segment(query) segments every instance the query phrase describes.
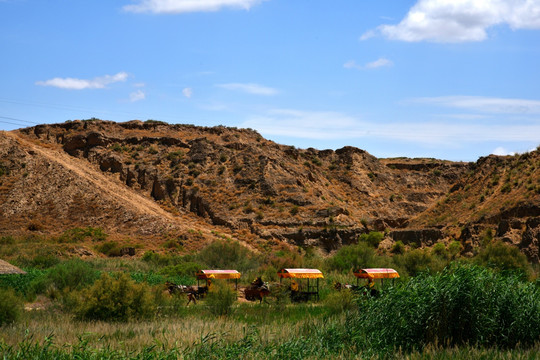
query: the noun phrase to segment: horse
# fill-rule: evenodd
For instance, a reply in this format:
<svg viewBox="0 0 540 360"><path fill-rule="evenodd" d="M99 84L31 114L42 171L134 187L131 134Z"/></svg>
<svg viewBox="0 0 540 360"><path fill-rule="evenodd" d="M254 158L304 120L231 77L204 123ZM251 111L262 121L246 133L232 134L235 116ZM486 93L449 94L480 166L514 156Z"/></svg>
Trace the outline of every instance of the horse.
<svg viewBox="0 0 540 360"><path fill-rule="evenodd" d="M369 285L361 286L349 284L342 284L338 282L334 282L334 289L338 290L339 291L344 290L348 290L365 295L369 295L373 297L377 297L379 295L379 291L374 288L369 287Z"/></svg>
<svg viewBox="0 0 540 360"><path fill-rule="evenodd" d="M244 289L244 296L246 300L250 301L259 300L261 304L264 297L270 295L270 291L268 283L263 282L261 277L257 277L251 284L251 285Z"/></svg>
<svg viewBox="0 0 540 360"><path fill-rule="evenodd" d="M334 285L334 289L339 290L337 291L345 290L358 291L363 287L357 286L359 285L347 284L343 284L339 282L335 282Z"/></svg>
<svg viewBox="0 0 540 360"><path fill-rule="evenodd" d="M201 298L199 297L204 297L208 291L208 287L198 287L192 286L180 285L167 281L165 285L170 295L173 295L178 293L182 294L186 294L188 298L188 303L185 305L189 305L190 302L194 302L195 305L197 300Z"/></svg>

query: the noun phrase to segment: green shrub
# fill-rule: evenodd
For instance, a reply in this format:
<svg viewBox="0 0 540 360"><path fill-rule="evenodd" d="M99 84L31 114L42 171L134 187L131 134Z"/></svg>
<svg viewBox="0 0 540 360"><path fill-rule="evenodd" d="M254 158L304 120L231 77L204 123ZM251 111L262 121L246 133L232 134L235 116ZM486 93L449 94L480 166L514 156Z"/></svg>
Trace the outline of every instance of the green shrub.
<svg viewBox="0 0 540 360"><path fill-rule="evenodd" d="M197 262L186 261L175 265L166 266L159 271L160 274L167 276L176 276L189 277L193 277L197 271L203 268L203 265Z"/></svg>
<svg viewBox="0 0 540 360"><path fill-rule="evenodd" d="M88 241L101 241L106 240L108 235L102 231L104 229L89 227L85 228L81 228L77 227L72 229L66 230L58 239L59 242L64 243L78 243Z"/></svg>
<svg viewBox="0 0 540 360"><path fill-rule="evenodd" d="M42 279L46 276L47 270L45 270L34 268L25 268L26 274L6 274L0 275L0 288L8 289L13 289L17 294L22 296L28 299L32 299L34 297L35 293L34 287L36 282L42 281Z"/></svg>
<svg viewBox="0 0 540 360"><path fill-rule="evenodd" d="M524 275L528 275L530 271L530 267L527 260L527 257L519 251L517 247L505 244L499 241L492 243L480 251L474 259L475 263L483 266L503 271L510 270L518 270Z"/></svg>
<svg viewBox="0 0 540 360"><path fill-rule="evenodd" d="M120 247L117 242L113 241L109 241L97 246L96 249L100 252L110 257L117 257L121 255L120 252Z"/></svg>
<svg viewBox="0 0 540 360"><path fill-rule="evenodd" d="M394 254L403 254L405 251L405 247L404 243L400 240L396 242L395 242L390 251Z"/></svg>
<svg viewBox="0 0 540 360"><path fill-rule="evenodd" d="M0 238L0 245L11 245L15 243L15 238L12 236L3 236L1 237Z"/></svg>
<svg viewBox="0 0 540 360"><path fill-rule="evenodd" d="M205 264L211 268L222 269L235 269L242 272L259 267L259 260L256 255L238 242L230 240L216 240L201 250L197 256L198 261Z"/></svg>
<svg viewBox="0 0 540 360"><path fill-rule="evenodd" d="M14 322L18 320L22 312L22 301L17 297L12 289L4 289L0 288L0 327L4 324L9 324Z"/></svg>
<svg viewBox="0 0 540 360"><path fill-rule="evenodd" d="M447 265L447 261L431 255L429 251L420 249L416 249L405 253L401 255L396 255L393 259L395 264L396 264L401 268L405 270L408 275L413 276L417 276L420 272L429 271L440 271Z"/></svg>
<svg viewBox="0 0 540 360"><path fill-rule="evenodd" d="M359 242L364 242L368 244L373 248L377 248L379 244L382 240L384 238L384 234L380 232L372 231L373 232L369 232L369 234L361 234L359 238Z"/></svg>
<svg viewBox="0 0 540 360"><path fill-rule="evenodd" d="M132 319L148 318L155 313L156 309L152 291L150 287L144 283L137 284L128 275L124 273L114 278L105 273L89 288L84 289L75 295L76 299L74 304L76 316L80 319L89 320L105 320L126 321Z"/></svg>
<svg viewBox="0 0 540 360"><path fill-rule="evenodd" d="M455 259L460 253L462 250L462 246L460 242L455 240L451 242L448 247L448 251L451 259Z"/></svg>
<svg viewBox="0 0 540 360"><path fill-rule="evenodd" d="M237 292L231 286L231 285L221 281L214 281L208 294L206 300L206 304L211 313L218 316L222 316L230 314L232 310L232 304L236 301L237 297Z"/></svg>
<svg viewBox="0 0 540 360"><path fill-rule="evenodd" d="M181 150L177 150L179 151L169 152L167 155L167 159L173 161L182 159L184 155L184 152Z"/></svg>
<svg viewBox="0 0 540 360"><path fill-rule="evenodd" d="M328 308L331 313L340 313L346 311L351 311L357 308L353 292L349 290L342 290L340 291L334 291L329 294L324 300L324 305Z"/></svg>
<svg viewBox="0 0 540 360"><path fill-rule="evenodd" d="M355 245L342 246L328 261L329 269L344 272L352 270L353 271L361 267L365 268L372 267L377 267L381 265L381 260L377 255L374 249L365 243L362 242Z"/></svg>
<svg viewBox="0 0 540 360"><path fill-rule="evenodd" d="M458 346L466 344L495 347L533 346L540 337L540 292L538 286L532 283L521 281L519 276L499 274L484 268L467 265L457 265L446 268L443 272L434 275L424 274L387 290L381 297L362 302L363 311L354 329L359 347L368 346L377 349L402 349L406 351L420 349L429 344L443 344L443 346Z"/></svg>
<svg viewBox="0 0 540 360"><path fill-rule="evenodd" d="M60 260L57 255L48 252L45 248L44 250L27 263L23 265L41 269L45 269L50 268L60 263Z"/></svg>
<svg viewBox="0 0 540 360"><path fill-rule="evenodd" d="M78 259L74 259L59 264L49 269L45 276L33 282L33 289L35 294L49 292L49 295L55 297L56 291L73 290L79 290L94 283L99 277L99 271L93 268L90 264Z"/></svg>
<svg viewBox="0 0 540 360"><path fill-rule="evenodd" d="M434 245L431 250L434 255L442 259L447 259L450 257L449 256L448 252L444 243L438 243Z"/></svg>

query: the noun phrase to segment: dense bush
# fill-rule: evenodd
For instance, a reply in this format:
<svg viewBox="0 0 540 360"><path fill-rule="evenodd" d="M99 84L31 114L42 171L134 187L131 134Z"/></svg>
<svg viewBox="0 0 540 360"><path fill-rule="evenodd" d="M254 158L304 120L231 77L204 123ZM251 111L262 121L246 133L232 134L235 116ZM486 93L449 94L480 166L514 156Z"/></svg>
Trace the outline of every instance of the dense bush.
<svg viewBox="0 0 540 360"><path fill-rule="evenodd" d="M111 320L126 321L133 318L145 318L150 316L155 313L156 307L151 288L147 285L143 283L137 284L126 274L121 274L116 279L107 274L103 274L90 288L84 289L75 295L74 306L77 317L86 320Z"/></svg>
<svg viewBox="0 0 540 360"><path fill-rule="evenodd" d="M31 258L21 257L17 258L16 262L19 267L27 268L47 269L52 267L60 263L60 259L57 254L56 251L46 246L40 245L40 247L35 255ZM45 240L42 239L40 240L36 240L37 242Z"/></svg>
<svg viewBox="0 0 540 360"><path fill-rule="evenodd" d="M384 238L384 234L380 232L379 232L371 231L373 232L369 232L369 234L364 234L360 235L359 240L359 242L364 242L374 248L377 248L379 244L382 240Z"/></svg>
<svg viewBox="0 0 540 360"><path fill-rule="evenodd" d="M176 265L167 266L160 270L159 273L165 276L172 277L189 277L193 278L197 271L202 269L203 265L197 262L186 261L188 262L182 262Z"/></svg>
<svg viewBox="0 0 540 360"><path fill-rule="evenodd" d="M235 269L241 272L244 272L251 269L257 268L259 264L259 260L256 255L238 242L230 240L219 240L211 243L200 251L197 257L199 262L204 263L211 268L220 269Z"/></svg>
<svg viewBox="0 0 540 360"><path fill-rule="evenodd" d="M478 264L487 267L500 270L516 270L520 271L525 275L529 273L530 269L526 256L520 252L517 247L508 245L498 241L488 245L478 253L474 260Z"/></svg>
<svg viewBox="0 0 540 360"><path fill-rule="evenodd" d="M100 252L110 257L117 257L121 255L121 250L120 246L117 242L113 241L109 241L97 246L96 249Z"/></svg>
<svg viewBox="0 0 540 360"><path fill-rule="evenodd" d="M404 270L406 274L405 275L415 276L424 271L440 271L448 264L447 260L431 253L429 250L416 249L393 257L394 264L399 268Z"/></svg>
<svg viewBox="0 0 540 360"><path fill-rule="evenodd" d="M206 300L206 304L211 313L215 315L221 316L229 314L231 312L233 303L237 300L237 292L231 286L225 282L221 281L214 281L207 296Z"/></svg>
<svg viewBox="0 0 540 360"><path fill-rule="evenodd" d="M324 300L324 305L328 308L331 313L341 313L341 312L354 310L356 308L355 299L355 294L351 291L347 289L343 289L345 290L331 292Z"/></svg>
<svg viewBox="0 0 540 360"><path fill-rule="evenodd" d="M0 288L0 326L14 322L19 319L22 311L22 301L17 297L12 289L4 289Z"/></svg>
<svg viewBox="0 0 540 360"><path fill-rule="evenodd" d="M499 274L487 269L469 265L454 265L435 275L422 274L399 286L388 289L382 297L363 302L361 306L364 310L359 318L355 329L357 340L365 345L380 349L393 349L400 348L405 350L420 349L429 344L443 344L449 346L472 344L487 346L513 347L517 345L530 346L540 339L540 291L535 284L521 281L519 276Z"/></svg>
<svg viewBox="0 0 540 360"><path fill-rule="evenodd" d="M32 268L26 268L26 274L10 274L0 275L0 288L8 289L12 289L19 295L28 299L34 298L35 294L35 284L41 281L47 275L47 270L44 270Z"/></svg>
<svg viewBox="0 0 540 360"><path fill-rule="evenodd" d="M331 270L335 270L343 272L354 270L360 267L366 268L373 267L380 267L384 259L378 257L374 249L364 242L360 242L359 244L344 246L339 249L333 257L328 260L328 265Z"/></svg>
<svg viewBox="0 0 540 360"><path fill-rule="evenodd" d="M45 276L37 280L33 283L34 293L44 293L49 290L49 295L54 295L56 291L71 290L79 290L91 284L99 278L99 272L88 263L78 259L74 259L59 264L49 269Z"/></svg>

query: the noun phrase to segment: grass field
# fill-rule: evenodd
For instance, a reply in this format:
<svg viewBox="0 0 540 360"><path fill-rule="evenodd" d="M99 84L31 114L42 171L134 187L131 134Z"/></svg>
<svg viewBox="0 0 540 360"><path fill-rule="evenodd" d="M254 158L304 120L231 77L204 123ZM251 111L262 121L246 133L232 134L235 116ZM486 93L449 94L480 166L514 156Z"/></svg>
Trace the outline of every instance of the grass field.
<svg viewBox="0 0 540 360"><path fill-rule="evenodd" d="M200 254L171 257L151 253L138 260L111 258L94 259L89 261L59 259L48 256L20 260L28 275L0 276L0 359L356 359L537 359L540 352L540 283L535 270L528 270L518 258L504 248L498 267L493 265L494 256L489 257L491 264L465 260L453 260L446 254L413 251L401 257L385 258L363 243L344 248L331 257L298 257L293 253L279 251L265 258L248 253L234 244L223 243ZM193 283L193 269L199 267L243 268L243 279L239 285L246 286L255 275L263 274L268 281L281 261L295 261L297 266L322 268L326 276L321 282L320 301L307 303L291 303L288 297L270 297L266 303L258 304L241 299L230 283L217 281L206 298L188 306L186 295L170 295L165 292L164 282ZM372 267L388 265L401 269L403 277L393 286L380 287L380 297L370 297L348 291L333 290L334 281L356 283L350 271L360 259Z"/></svg>

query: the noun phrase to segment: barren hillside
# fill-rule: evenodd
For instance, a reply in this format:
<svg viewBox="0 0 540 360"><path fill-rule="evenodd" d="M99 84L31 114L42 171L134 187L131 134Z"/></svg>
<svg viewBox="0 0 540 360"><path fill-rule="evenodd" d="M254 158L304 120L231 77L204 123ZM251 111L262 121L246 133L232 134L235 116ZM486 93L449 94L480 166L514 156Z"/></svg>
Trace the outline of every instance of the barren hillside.
<svg viewBox="0 0 540 360"><path fill-rule="evenodd" d="M169 238L182 238L189 248L198 248L205 240L221 236L234 237L257 248L283 242L304 246L313 245L329 251L357 240L359 234L373 230L388 231L388 242L403 238L406 242L417 241L422 246L461 236L461 227L482 222L489 217L493 224L504 218L505 211L515 208L530 208L523 220L538 219L539 195L538 152L521 156L521 160L492 157L474 163L459 163L430 159L378 159L360 149L350 147L334 150L299 149L268 141L252 130L221 127L205 128L186 125L170 125L156 121L118 123L93 119L32 127L0 135L1 176L0 181L0 204L2 233L58 233L76 226L101 227L111 234L140 238L150 244ZM480 197L492 172L493 162L516 163L503 168L497 189ZM513 235L514 242L530 228L539 225L530 220L532 225L525 225ZM516 181L520 184L502 192L502 185ZM534 259L534 250L528 250L529 257Z"/></svg>

